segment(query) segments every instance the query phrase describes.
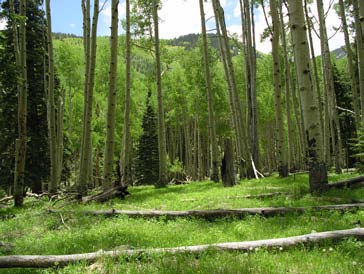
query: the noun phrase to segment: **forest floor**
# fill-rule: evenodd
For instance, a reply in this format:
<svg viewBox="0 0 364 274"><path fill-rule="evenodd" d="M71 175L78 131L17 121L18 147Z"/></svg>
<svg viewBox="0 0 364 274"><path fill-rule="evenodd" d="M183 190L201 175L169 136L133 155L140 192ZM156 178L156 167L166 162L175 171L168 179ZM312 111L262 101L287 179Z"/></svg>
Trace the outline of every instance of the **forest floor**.
<svg viewBox="0 0 364 274"><path fill-rule="evenodd" d="M0 248L0 255L56 255L94 252L101 250L173 247L206 244L278 238L318 232L353 228L364 224L364 210L341 212L332 210L297 212L268 218L256 215L247 216L243 219L231 218L218 218L210 220L195 218L183 218L169 219L165 217L151 218L132 218L120 215L110 217L85 215L80 212L87 210L113 209L136 210L191 210L214 209L234 209L252 207L295 207L349 203L364 198L364 188L355 189L332 190L319 197L313 197L308 190L308 175L302 174L282 179L275 176L258 180L244 181L231 188L223 188L221 184L205 181L157 189L151 186L129 187L131 195L122 200L114 199L102 204L93 203L85 205L60 201L54 204L47 199L26 198L24 208L18 209L10 207L0 208L0 241L10 244L12 248ZM270 249L261 248L247 252L210 250L197 254L143 254L113 258L105 257L92 264L80 263L72 264L65 267L42 269L2 269L0 273L240 273L364 273L364 241L348 238L338 241L328 240L323 242L306 245L301 244L295 247ZM246 196L273 192L289 192L277 196L261 198L246 198ZM357 174L332 175L328 178L332 182L357 176ZM49 209L62 211L64 213L50 213Z"/></svg>

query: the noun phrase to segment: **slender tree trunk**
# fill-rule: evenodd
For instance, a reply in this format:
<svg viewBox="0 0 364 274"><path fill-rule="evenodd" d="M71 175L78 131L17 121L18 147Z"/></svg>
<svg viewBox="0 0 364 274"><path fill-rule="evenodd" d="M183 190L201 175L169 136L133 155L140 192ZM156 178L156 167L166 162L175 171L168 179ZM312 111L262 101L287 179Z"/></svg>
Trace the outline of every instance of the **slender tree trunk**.
<svg viewBox="0 0 364 274"><path fill-rule="evenodd" d="M304 3L305 16L307 25L307 30L309 41L312 64L313 71L311 73L313 84L313 88L315 89L315 93L318 99L319 104L320 118L320 122L322 133L324 137L324 150L325 160L328 164L330 161L330 129L328 115L328 105L323 103L327 101L327 96L322 96L322 93L320 85L318 70L317 66L316 57L313 40L312 35L312 28L313 30L312 22L309 16L309 13L307 0L305 0ZM322 106L325 106L323 111ZM323 97L326 98L324 101Z"/></svg>
<svg viewBox="0 0 364 274"><path fill-rule="evenodd" d="M330 51L327 36L327 32L325 20L324 9L322 0L317 0L317 6L319 17L320 26L321 48L322 55L323 57L322 66L324 78L324 88L326 89L327 99L329 110L330 127L331 131L332 149L333 157L337 173L341 173L341 164L342 160L341 149L341 139L340 126L338 122L338 116L336 106L336 96L334 86L333 72L332 67Z"/></svg>
<svg viewBox="0 0 364 274"><path fill-rule="evenodd" d="M354 13L355 23L356 35L357 53L358 59L359 81L360 94L361 114L361 119L362 127L360 128L364 129L364 4L362 0L353 0Z"/></svg>
<svg viewBox="0 0 364 274"><path fill-rule="evenodd" d="M50 139L49 137L50 145L50 182L48 186L48 190L51 194L57 192L58 183L57 178L58 180L57 172L58 174L57 151L57 140L56 117L55 109L54 76L54 56L53 52L52 29L51 13L50 4L50 0L46 0L47 31L48 51L48 99L47 97L49 108L49 127Z"/></svg>
<svg viewBox="0 0 364 274"><path fill-rule="evenodd" d="M154 34L155 60L156 64L156 77L158 109L158 137L159 159L159 180L157 184L158 187L163 187L167 185L168 181L167 166L166 139L164 114L163 99L162 89L161 74L160 50L159 37L159 20L158 16L159 0L153 0L153 12Z"/></svg>
<svg viewBox="0 0 364 274"><path fill-rule="evenodd" d="M288 142L289 160L288 158L289 169L295 170L297 167L297 162L298 156L297 154L298 150L295 144L295 132L294 127L292 121L292 99L291 101L292 95L292 88L293 88L288 57L286 38L285 28L283 15L282 8L282 4L280 3L278 8L279 12L279 16L281 31L281 39L283 54L285 74L285 84L286 106L287 123L288 131ZM300 133L299 129L297 132ZM299 124L296 125L299 126Z"/></svg>
<svg viewBox="0 0 364 274"><path fill-rule="evenodd" d="M343 0L339 0L339 2L340 14L342 23L342 27L344 34L346 50L347 54L348 64L348 69L350 76L351 80L352 94L353 102L353 106L355 114L356 128L357 130L360 129L361 122L360 121L360 110L359 103L357 99L358 98L360 98L360 94L358 91L358 84L357 86L358 80L355 71L353 61L353 54L349 36L348 28L345 10L344 2Z"/></svg>
<svg viewBox="0 0 364 274"><path fill-rule="evenodd" d="M115 117L116 95L117 70L118 42L118 8L119 0L112 0L111 7L112 18L111 21L111 51L110 55L109 78L108 103L106 122L106 138L104 159L103 180L103 189L106 190L112 186L114 180L113 171L114 161L115 139Z"/></svg>
<svg viewBox="0 0 364 274"><path fill-rule="evenodd" d="M63 104L65 97L65 90L62 90L62 94L58 98L57 110L58 110L57 114L56 125L57 130L56 141L56 148L57 154L56 152L57 166L56 174L57 176L57 186L59 186L61 181L63 166L63 155L64 145L63 141L64 135L64 102Z"/></svg>
<svg viewBox="0 0 364 274"><path fill-rule="evenodd" d="M252 158L250 153L248 149L248 145L244 123L246 120L242 107L241 100L237 91L237 87L236 82L234 68L231 55L228 35L223 10L220 4L219 0L214 0L212 1L214 9L218 32L218 36L220 37L220 47L222 55L224 66L225 74L228 86L230 106L232 115L233 126L235 131L237 147L237 156L240 167L240 173L245 174L243 163L244 161L248 164L248 168L252 163ZM244 158L243 155L244 152Z"/></svg>
<svg viewBox="0 0 364 274"><path fill-rule="evenodd" d="M230 139L226 139L224 143L224 156L222 160L221 174L224 187L230 187L235 185L236 183L234 165L234 152L232 142Z"/></svg>
<svg viewBox="0 0 364 274"><path fill-rule="evenodd" d="M209 63L208 47L206 30L205 15L203 0L199 0L200 8L201 23L203 44L203 56L205 71L205 85L208 101L209 128L211 146L212 168L210 176L211 180L215 182L219 182L219 171L218 154L218 150L216 136L216 132L214 112L213 98L212 89L212 84Z"/></svg>
<svg viewBox="0 0 364 274"><path fill-rule="evenodd" d="M94 85L96 60L97 38L97 28L99 12L99 0L94 0L94 11L92 23L91 36L89 33L90 27L89 16L90 4L89 0L86 0L84 16L85 23L84 24L84 34L85 56L86 62L85 83L86 85L85 90L83 123L82 144L80 162L80 172L78 182L78 191L81 196L85 195L87 192L87 186L92 176L92 147L91 136L92 108Z"/></svg>
<svg viewBox="0 0 364 274"><path fill-rule="evenodd" d="M253 15L251 11L252 5L248 0L240 0L240 5L242 22L244 22L243 33L246 43L245 49L246 63L246 77L247 119L245 119L247 122L246 134L247 138L248 146L247 146L249 150L251 155L248 160L250 162L251 160L258 164L258 151L257 122L256 92L256 57L254 45L254 20L251 19ZM250 179L254 177L254 173L251 162L247 166L247 175Z"/></svg>
<svg viewBox="0 0 364 274"><path fill-rule="evenodd" d="M306 32L306 26L304 18L303 7L302 0L288 0L290 19L290 25L296 66L298 85L301 96L304 119L305 131L305 135L308 145L307 152L309 168L309 176L310 190L313 192L320 191L326 188L328 182L326 165L323 150L323 138L320 125L319 116L319 104L314 93L310 71L310 62L309 49Z"/></svg>
<svg viewBox="0 0 364 274"><path fill-rule="evenodd" d="M26 57L27 59L26 48L26 25L25 21L26 11L26 0L20 0L20 8L19 15L25 18L19 23L19 31L17 28L17 22L13 21L13 29L14 49L16 62L18 73L17 77L18 105L18 137L15 142L15 160L14 183L14 205L17 207L23 206L24 186L26 152L26 147L27 133L26 129L27 121L27 64ZM15 16L14 0L9 1L11 13Z"/></svg>
<svg viewBox="0 0 364 274"><path fill-rule="evenodd" d="M130 21L130 1L126 0L126 79L125 102L124 113L123 144L121 156L121 161L120 165L122 178L121 179L121 185L126 186L132 184L131 163L131 147L130 120L130 103L131 97L130 93L131 87L131 44Z"/></svg>
<svg viewBox="0 0 364 274"><path fill-rule="evenodd" d="M278 160L278 172L281 177L288 177L288 169L287 152L284 140L285 133L284 129L283 120L283 101L281 97L281 78L279 48L279 20L277 7L276 0L270 0L270 6L272 21L272 44L273 66L273 80L274 84L275 104L276 131L277 148Z"/></svg>

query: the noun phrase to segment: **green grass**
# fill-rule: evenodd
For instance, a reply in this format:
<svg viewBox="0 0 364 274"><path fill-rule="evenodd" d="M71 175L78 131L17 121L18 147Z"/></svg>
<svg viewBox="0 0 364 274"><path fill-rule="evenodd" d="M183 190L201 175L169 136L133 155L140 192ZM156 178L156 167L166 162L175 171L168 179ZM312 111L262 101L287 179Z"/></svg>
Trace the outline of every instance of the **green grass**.
<svg viewBox="0 0 364 274"><path fill-rule="evenodd" d="M353 228L358 220L364 221L364 211L358 211L341 213L332 211L297 213L271 218L264 218L260 216L249 216L243 219L226 218L207 221L194 218L182 218L170 221L163 217L154 219L130 218L123 216L112 217L88 216L76 213L53 214L48 212L49 208L60 208L65 210L108 209L149 209L172 210L255 207L272 206L303 206L344 203L353 199L364 199L364 189L331 191L320 197L313 197L308 193L307 174L283 179L272 177L260 180L244 181L232 188L224 188L219 184L211 182L197 182L186 185L157 189L149 186L130 188L131 195L122 201L115 199L103 204L77 205L61 201L53 206L46 200L27 199L24 209L0 209L0 241L11 243L14 247L10 254L64 254L94 252L101 249L110 250L122 246L137 248L172 247L190 245L275 238L309 233L313 231L321 231ZM35 269L3 270L0 273L364 273L364 242L348 239L340 242L328 241L324 243L281 250L268 251L263 249L249 253L207 251L198 256L192 255L143 255L142 257L113 259L105 258L90 266L80 263L60 269L34 270ZM258 199L230 198L236 196L240 196L277 191L290 192L289 196L279 196L272 198ZM329 181L334 181L355 176L346 174L331 176ZM0 256L8 254L0 249Z"/></svg>

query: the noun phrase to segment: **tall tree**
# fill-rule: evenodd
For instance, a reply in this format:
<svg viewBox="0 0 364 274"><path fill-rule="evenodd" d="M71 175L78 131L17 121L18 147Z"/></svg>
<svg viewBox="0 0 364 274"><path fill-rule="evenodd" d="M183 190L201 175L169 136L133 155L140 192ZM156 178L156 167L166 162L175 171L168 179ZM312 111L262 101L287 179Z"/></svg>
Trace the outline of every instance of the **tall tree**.
<svg viewBox="0 0 364 274"><path fill-rule="evenodd" d="M359 129L361 124L360 119L360 110L359 103L357 99L358 98L360 98L360 94L358 91L358 82L357 75L355 72L353 60L354 60L353 55L353 53L350 41L346 14L345 9L344 1L343 0L339 0L339 14L341 18L342 24L342 29L344 33L345 44L347 55L347 62L349 74L350 74L353 103L353 109L354 107L356 126L357 130Z"/></svg>
<svg viewBox="0 0 364 274"><path fill-rule="evenodd" d="M138 180L138 184L153 184L158 181L159 165L158 143L157 124L157 118L150 101L151 96L151 92L149 90L148 95L146 102L146 109L143 116L142 123L143 132L139 140L137 152L136 169L136 173Z"/></svg>
<svg viewBox="0 0 364 274"><path fill-rule="evenodd" d="M246 174L246 169L250 170L252 159L251 153L249 152L248 147L246 132L244 125L246 120L245 113L242 109L242 104L237 89L234 66L233 66L228 34L225 21L224 12L219 0L212 0L216 20L217 32L218 33L220 49L227 85L230 108L232 124L235 134L236 150L237 158L240 165L240 174ZM243 167L245 161L247 168Z"/></svg>
<svg viewBox="0 0 364 274"><path fill-rule="evenodd" d="M116 95L117 60L118 52L118 8L119 0L112 0L111 7L112 18L111 21L111 51L109 73L109 83L108 100L108 104L106 120L106 138L104 159L103 182L103 186L105 190L111 187L113 182L113 170L114 158L115 136L115 117Z"/></svg>
<svg viewBox="0 0 364 274"><path fill-rule="evenodd" d="M245 41L245 45L244 49L245 53L246 69L246 88L247 122L248 120L247 127L246 126L248 143L252 159L248 161L253 161L256 166L259 166L259 149L258 128L257 105L256 82L256 60L255 37L255 25L253 17L254 15L254 5L252 1L246 0L239 0L240 4L243 32L243 36ZM247 166L247 174L249 178L254 177L254 171L251 164Z"/></svg>
<svg viewBox="0 0 364 274"><path fill-rule="evenodd" d="M152 14L154 26L154 47L155 51L156 81L157 91L158 113L158 137L159 159L159 178L157 186L162 187L166 186L168 182L167 158L166 145L166 135L164 114L163 99L162 87L161 70L160 51L159 30L159 24L158 11L160 3L159 0L153 0Z"/></svg>
<svg viewBox="0 0 364 274"><path fill-rule="evenodd" d="M58 166L58 161L57 140L56 119L55 102L55 98L54 69L54 58L53 49L52 28L51 13L50 0L46 0L47 33L48 55L48 80L47 101L49 113L48 116L49 130L50 163L50 180L48 190L51 193L55 193L57 190L58 184L57 180L58 176L57 175L59 167Z"/></svg>
<svg viewBox="0 0 364 274"><path fill-rule="evenodd" d="M202 33L203 53L203 57L205 72L205 85L207 95L208 103L209 127L210 140L211 144L212 168L210 177L212 181L219 182L218 157L218 149L216 135L216 131L215 122L213 101L212 88L212 83L209 64L208 44L207 39L206 25L205 18L205 14L203 0L199 0L200 8L200 12Z"/></svg>
<svg viewBox="0 0 364 274"><path fill-rule="evenodd" d="M27 1L26 13L27 17L26 26L26 35L27 39L26 48L28 89L27 104L33 106L27 109L27 145L25 169L24 185L32 189L33 192L40 193L42 190L42 183L49 178L49 162L47 132L47 126L46 103L44 89L44 65L43 60L45 49L44 37L45 29L45 24L44 13L41 7L42 1ZM15 140L17 137L17 88L18 72L15 59L14 44L14 32L12 28L13 20L17 18L9 15L9 1L3 1L1 7L7 19L7 25L0 37L0 84L2 91L0 94L0 162L0 186L6 189L14 184L14 158ZM15 1L15 10L19 12L19 1ZM37 161L33 161L36 157Z"/></svg>
<svg viewBox="0 0 364 274"><path fill-rule="evenodd" d="M313 192L320 191L326 188L328 181L326 164L323 151L323 138L319 120L319 106L317 98L314 93L310 70L310 62L309 49L306 31L306 23L304 17L302 0L288 0L290 26L293 44L294 55L296 66L296 72L299 90L301 96L304 120L305 135L308 145L306 153L309 167L309 176L310 190Z"/></svg>
<svg viewBox="0 0 364 274"><path fill-rule="evenodd" d="M80 172L78 180L78 191L81 196L87 194L87 185L90 183L92 174L92 148L91 135L92 127L91 129L92 113L93 98L95 75L97 40L97 29L99 13L99 0L95 0L93 10L92 28L90 28L90 0L82 0L82 6L84 22L83 24L84 34L85 68L84 106L83 123L80 163Z"/></svg>
<svg viewBox="0 0 364 274"><path fill-rule="evenodd" d="M19 23L19 30L17 21L13 21L14 43L15 58L18 71L18 80L17 84L18 98L18 137L15 143L15 161L14 184L14 202L15 206L22 206L23 202L23 197L24 179L25 171L27 132L27 64L26 60L27 56L26 49L26 0L21 0L20 2L19 15L22 17ZM10 0L10 10L14 17L15 15L14 1Z"/></svg>
<svg viewBox="0 0 364 274"><path fill-rule="evenodd" d="M362 128L364 128L364 5L363 1L353 0L354 14L356 34L356 39L357 51L358 61L359 81L360 95L361 113L362 117L361 118Z"/></svg>
<svg viewBox="0 0 364 274"><path fill-rule="evenodd" d="M323 59L322 61L322 65L324 80L324 87L326 95L326 104L328 104L329 112L329 117L331 134L332 150L333 157L337 173L341 173L341 137L340 128L337 111L336 104L336 98L334 86L333 71L332 67L330 50L328 42L327 32L323 2L322 0L317 0L317 6L319 18L320 26L320 32L321 50Z"/></svg>
<svg viewBox="0 0 364 274"><path fill-rule="evenodd" d="M131 48L130 15L130 1L126 0L126 32L125 49L126 49L125 53L126 65L125 96L124 120L123 135L123 144L121 156L121 164L120 162L122 179L121 183L124 187L132 183L131 164L132 164L131 157L131 145L130 122L130 106L131 74Z"/></svg>
<svg viewBox="0 0 364 274"><path fill-rule="evenodd" d="M281 94L282 85L281 84L281 73L280 56L279 37L280 29L279 27L280 23L277 6L276 0L270 0L270 6L272 21L272 45L273 67L273 74L275 105L276 129L277 143L278 165L278 172L281 177L288 177L288 171L287 152L284 138L285 134L283 122L283 102Z"/></svg>

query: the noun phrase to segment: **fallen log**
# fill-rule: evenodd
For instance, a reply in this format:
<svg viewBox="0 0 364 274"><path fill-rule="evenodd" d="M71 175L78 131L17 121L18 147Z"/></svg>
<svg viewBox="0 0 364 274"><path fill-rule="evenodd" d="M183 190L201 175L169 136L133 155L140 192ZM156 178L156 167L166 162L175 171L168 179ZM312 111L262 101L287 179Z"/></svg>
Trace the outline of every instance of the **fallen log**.
<svg viewBox="0 0 364 274"><path fill-rule="evenodd" d="M328 185L329 189L336 188L356 187L364 187L364 176L360 176L358 177L357 177L341 181L335 183L331 183Z"/></svg>
<svg viewBox="0 0 364 274"><path fill-rule="evenodd" d="M100 202L104 202L110 199L115 198L120 198L122 199L127 195L130 193L127 191L127 186L116 186L114 187L109 189L105 191L94 195L83 197L82 198L82 203L87 203L93 201Z"/></svg>
<svg viewBox="0 0 364 274"><path fill-rule="evenodd" d="M49 210L50 213L79 213L87 215L99 215L106 216L125 215L131 217L153 218L160 217L174 218L183 217L196 217L208 219L223 217L229 217L242 218L248 215L260 215L267 217L286 214L292 212L297 212L301 213L310 210L314 211L329 210L334 210L339 211L360 209L364 208L364 203L357 203L355 204L327 205L323 206L301 207L276 207L254 208L228 209L198 210L176 211L145 210L115 210L117 209L106 210L73 211L65 211Z"/></svg>
<svg viewBox="0 0 364 274"><path fill-rule="evenodd" d="M113 257L139 255L144 253L149 254L168 253L166 254L189 253L200 253L208 250L227 251L243 251L247 252L261 248L266 248L270 249L275 248L291 247L301 244L313 243L330 239L342 239L348 237L354 237L360 239L364 238L364 228L354 228L354 229L320 232L316 232L308 234L283 238L250 241L238 242L232 242L213 244L209 244L190 246L184 246L172 248L160 248L138 249L122 249L110 251L99 251L94 253L90 253L63 255L26 255L4 256L0 256L0 268L45 268L55 266L64 266L68 264L83 261L91 263L102 257Z"/></svg>
<svg viewBox="0 0 364 274"><path fill-rule="evenodd" d="M14 199L13 196L7 196L5 197L0 199L0 203L6 203Z"/></svg>
<svg viewBox="0 0 364 274"><path fill-rule="evenodd" d="M274 197L276 196L289 195L292 193L288 192L274 192L270 193L265 193L253 195L237 196L227 196L228 199L261 199Z"/></svg>

